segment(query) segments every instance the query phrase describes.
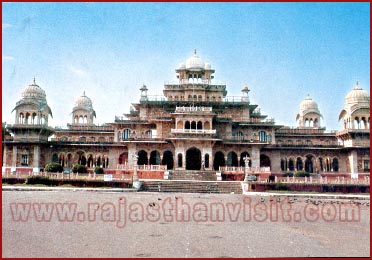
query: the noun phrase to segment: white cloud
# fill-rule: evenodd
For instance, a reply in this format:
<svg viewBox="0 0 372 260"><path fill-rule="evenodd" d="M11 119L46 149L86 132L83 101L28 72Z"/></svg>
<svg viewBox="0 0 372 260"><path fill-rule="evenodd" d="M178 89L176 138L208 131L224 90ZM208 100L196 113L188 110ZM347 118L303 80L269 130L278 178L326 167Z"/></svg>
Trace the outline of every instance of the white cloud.
<svg viewBox="0 0 372 260"><path fill-rule="evenodd" d="M6 61L10 61L16 59L12 56L2 56L2 60L3 62Z"/></svg>
<svg viewBox="0 0 372 260"><path fill-rule="evenodd" d="M8 23L2 23L2 29L4 29L13 27L13 25Z"/></svg>
<svg viewBox="0 0 372 260"><path fill-rule="evenodd" d="M88 73L84 70L79 68L73 67L75 66L70 66L69 69L73 74L80 77L84 77L88 75Z"/></svg>

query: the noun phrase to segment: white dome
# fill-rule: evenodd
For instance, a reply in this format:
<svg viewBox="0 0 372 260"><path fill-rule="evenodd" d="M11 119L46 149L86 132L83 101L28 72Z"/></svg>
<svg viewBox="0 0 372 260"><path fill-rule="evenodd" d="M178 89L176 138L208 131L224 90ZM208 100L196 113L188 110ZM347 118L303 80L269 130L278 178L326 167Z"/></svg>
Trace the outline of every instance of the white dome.
<svg viewBox="0 0 372 260"><path fill-rule="evenodd" d="M210 70L211 68L211 64L206 62L205 64L205 68L206 70Z"/></svg>
<svg viewBox="0 0 372 260"><path fill-rule="evenodd" d="M204 69L205 65L201 58L195 53L192 57L188 58L186 62L186 69Z"/></svg>
<svg viewBox="0 0 372 260"><path fill-rule="evenodd" d="M46 99L46 95L44 90L42 89L37 85L36 84L35 80L34 78L34 83L30 85L23 90L21 95L22 95L23 98L31 98Z"/></svg>
<svg viewBox="0 0 372 260"><path fill-rule="evenodd" d="M77 99L76 99L75 103L75 107L92 108L92 102L90 98L85 95L85 91L82 96Z"/></svg>
<svg viewBox="0 0 372 260"><path fill-rule="evenodd" d="M318 104L308 95L300 104L300 110L303 112L307 111L311 111L318 112L319 114Z"/></svg>
<svg viewBox="0 0 372 260"><path fill-rule="evenodd" d="M185 69L186 67L184 63L180 63L179 65L179 69Z"/></svg>
<svg viewBox="0 0 372 260"><path fill-rule="evenodd" d="M350 104L369 103L370 101L370 97L368 93L366 91L359 87L358 82L357 82L356 86L346 95L345 100L345 105Z"/></svg>

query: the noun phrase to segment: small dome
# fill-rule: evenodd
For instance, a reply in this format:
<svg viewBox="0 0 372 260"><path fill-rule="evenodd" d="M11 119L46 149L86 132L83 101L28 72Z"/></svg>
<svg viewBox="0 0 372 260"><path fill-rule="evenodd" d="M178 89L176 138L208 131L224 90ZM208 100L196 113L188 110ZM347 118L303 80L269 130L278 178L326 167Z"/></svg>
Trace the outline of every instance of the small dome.
<svg viewBox="0 0 372 260"><path fill-rule="evenodd" d="M22 92L22 97L25 98L31 98L46 99L46 96L45 91L36 84L35 79L34 80L33 84L32 84L25 88Z"/></svg>
<svg viewBox="0 0 372 260"><path fill-rule="evenodd" d="M319 112L318 105L309 95L305 98L306 99L302 101L300 105L300 110L304 112L307 111L312 111L320 113Z"/></svg>
<svg viewBox="0 0 372 260"><path fill-rule="evenodd" d="M204 69L205 65L201 58L195 52L193 56L187 59L186 64L186 69Z"/></svg>
<svg viewBox="0 0 372 260"><path fill-rule="evenodd" d="M183 63L180 63L179 65L179 69L185 69L186 67L187 66Z"/></svg>
<svg viewBox="0 0 372 260"><path fill-rule="evenodd" d="M83 94L83 95L76 100L75 103L75 107L92 108L92 102L90 98L85 95L85 90Z"/></svg>
<svg viewBox="0 0 372 260"><path fill-rule="evenodd" d="M211 64L206 62L205 64L205 68L206 70L210 70L211 68Z"/></svg>
<svg viewBox="0 0 372 260"><path fill-rule="evenodd" d="M249 92L248 86L245 84L244 84L242 89L241 92Z"/></svg>
<svg viewBox="0 0 372 260"><path fill-rule="evenodd" d="M357 82L355 87L346 95L345 100L345 105L348 104L354 104L365 103L369 103L370 101L370 97L368 93L360 87L359 86L358 82Z"/></svg>

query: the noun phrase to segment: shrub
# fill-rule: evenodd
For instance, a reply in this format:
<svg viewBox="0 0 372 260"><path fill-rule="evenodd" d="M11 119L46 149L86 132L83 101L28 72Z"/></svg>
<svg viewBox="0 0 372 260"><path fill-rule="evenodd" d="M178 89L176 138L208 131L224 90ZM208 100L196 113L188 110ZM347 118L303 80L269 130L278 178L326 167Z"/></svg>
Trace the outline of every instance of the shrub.
<svg viewBox="0 0 372 260"><path fill-rule="evenodd" d="M293 177L294 173L292 172L287 172L283 174L283 177L288 177L286 176Z"/></svg>
<svg viewBox="0 0 372 260"><path fill-rule="evenodd" d="M99 166L95 167L94 172L97 174L103 174L104 173L104 169L101 167L97 167Z"/></svg>
<svg viewBox="0 0 372 260"><path fill-rule="evenodd" d="M26 182L24 183L29 184L38 184L51 185L52 183L52 182L49 178L49 177L42 176L36 175L35 176L27 177Z"/></svg>
<svg viewBox="0 0 372 260"><path fill-rule="evenodd" d="M72 169L71 169L73 173L87 173L87 167L83 165L77 164L78 165L73 165Z"/></svg>
<svg viewBox="0 0 372 260"><path fill-rule="evenodd" d="M61 172L63 171L63 167L60 164L53 162L49 163L45 166L45 167L44 171L49 172L53 172L53 173L57 172Z"/></svg>
<svg viewBox="0 0 372 260"><path fill-rule="evenodd" d="M295 177L310 177L310 173L309 173L305 171L298 171L296 172L295 173Z"/></svg>

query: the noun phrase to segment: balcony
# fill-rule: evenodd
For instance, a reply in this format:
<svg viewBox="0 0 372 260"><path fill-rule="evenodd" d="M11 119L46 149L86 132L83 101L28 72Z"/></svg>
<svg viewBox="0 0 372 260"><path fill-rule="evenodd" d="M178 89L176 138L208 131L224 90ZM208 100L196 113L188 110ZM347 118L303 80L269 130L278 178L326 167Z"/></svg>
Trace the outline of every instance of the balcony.
<svg viewBox="0 0 372 260"><path fill-rule="evenodd" d="M188 106L190 107L181 106L183 107L176 107L175 112L176 113L212 113L212 107Z"/></svg>
<svg viewBox="0 0 372 260"><path fill-rule="evenodd" d="M215 129L211 130L199 129L171 129L171 134L216 134L216 130Z"/></svg>

